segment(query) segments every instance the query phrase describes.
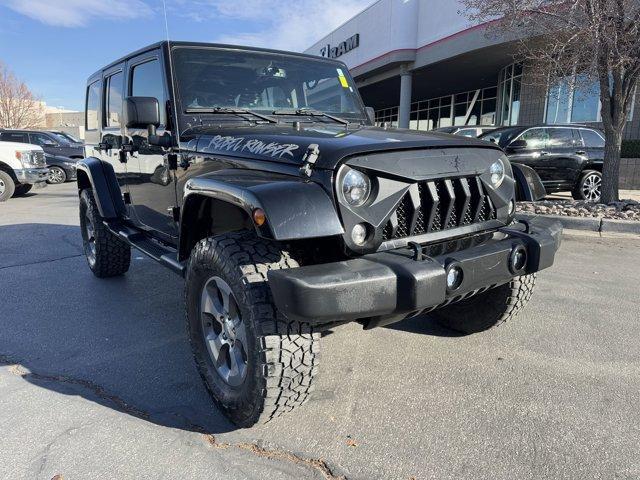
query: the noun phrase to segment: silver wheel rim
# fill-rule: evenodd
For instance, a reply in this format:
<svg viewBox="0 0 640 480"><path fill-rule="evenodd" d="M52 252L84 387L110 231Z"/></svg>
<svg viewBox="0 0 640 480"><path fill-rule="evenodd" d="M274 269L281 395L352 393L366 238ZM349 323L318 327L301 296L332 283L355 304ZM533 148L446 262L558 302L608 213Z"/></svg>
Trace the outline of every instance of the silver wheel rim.
<svg viewBox="0 0 640 480"><path fill-rule="evenodd" d="M63 183L65 179L65 174L63 170L61 168L57 167L50 167L49 172L48 178L50 182L56 184Z"/></svg>
<svg viewBox="0 0 640 480"><path fill-rule="evenodd" d="M4 194L6 187L5 183L0 177L0 195Z"/></svg>
<svg viewBox="0 0 640 480"><path fill-rule="evenodd" d="M247 375L247 339L246 330L237 301L229 285L219 277L212 277L205 284L201 294L200 317L203 336L210 358L217 372L224 381L231 386L240 386Z"/></svg>
<svg viewBox="0 0 640 480"><path fill-rule="evenodd" d="M88 210L85 214L85 225L84 227L86 239L85 242L85 253L89 262L92 267L95 263L96 257L96 251L95 228Z"/></svg>
<svg viewBox="0 0 640 480"><path fill-rule="evenodd" d="M601 193L601 185L602 181L599 175L593 174L589 174L583 181L582 189L583 197L587 200L592 201L596 201L600 199Z"/></svg>

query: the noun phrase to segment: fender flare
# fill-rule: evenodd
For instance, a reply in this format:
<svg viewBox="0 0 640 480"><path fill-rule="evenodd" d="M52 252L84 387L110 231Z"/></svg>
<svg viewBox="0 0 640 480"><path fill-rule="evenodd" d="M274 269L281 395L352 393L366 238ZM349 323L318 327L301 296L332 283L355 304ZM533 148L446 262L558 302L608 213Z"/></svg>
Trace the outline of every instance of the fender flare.
<svg viewBox="0 0 640 480"><path fill-rule="evenodd" d="M516 201L539 201L547 196L546 190L539 176L534 169L528 166L516 163L511 163L511 164L516 185Z"/></svg>
<svg viewBox="0 0 640 480"><path fill-rule="evenodd" d="M95 157L87 157L77 163L78 181L78 186L79 192L83 189L91 187L93 190L94 196L100 216L106 219L113 219L121 217L126 214L126 209L118 182L112 165Z"/></svg>
<svg viewBox="0 0 640 480"><path fill-rule="evenodd" d="M256 230L259 236L280 241L297 240L326 237L344 234L344 230L332 200L320 185L303 179L284 175L271 175L266 177L262 174L246 170L234 169L200 177L191 178L185 185L180 227L180 248L181 256L186 254L183 243L185 229L189 229L188 222L182 222L191 202L203 196L215 199L232 205L244 211L251 220L254 209L260 208L266 213L267 223Z"/></svg>

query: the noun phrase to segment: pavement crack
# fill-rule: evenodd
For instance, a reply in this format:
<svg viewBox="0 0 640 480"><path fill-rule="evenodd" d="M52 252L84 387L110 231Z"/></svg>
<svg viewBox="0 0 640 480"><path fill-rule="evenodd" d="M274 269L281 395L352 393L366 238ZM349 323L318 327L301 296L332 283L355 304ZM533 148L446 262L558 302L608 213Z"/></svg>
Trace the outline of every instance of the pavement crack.
<svg viewBox="0 0 640 480"><path fill-rule="evenodd" d="M118 396L108 392L101 386L87 380L61 375L45 374L29 371L18 362L13 360L5 355L0 355L0 365L5 365L9 367L9 372L14 375L27 379L32 379L60 383L82 387L90 391L99 398L108 402L114 405L123 412L142 419L149 419L149 413L129 404L124 400Z"/></svg>
<svg viewBox="0 0 640 480"><path fill-rule="evenodd" d="M348 480L344 475L339 476L334 474L326 462L322 459L306 458L288 451L279 449L267 449L254 443L222 443L217 441L214 435L210 434L203 434L206 441L210 446L216 449L238 449L250 452L255 455L264 458L281 461L288 462L299 465L304 465L313 469L319 473L327 480Z"/></svg>
<svg viewBox="0 0 640 480"><path fill-rule="evenodd" d="M80 254L65 256L57 258L25 263L20 264L10 265L0 267L0 270L3 270L13 268L21 267L30 266L55 262L74 258L83 257L84 253Z"/></svg>

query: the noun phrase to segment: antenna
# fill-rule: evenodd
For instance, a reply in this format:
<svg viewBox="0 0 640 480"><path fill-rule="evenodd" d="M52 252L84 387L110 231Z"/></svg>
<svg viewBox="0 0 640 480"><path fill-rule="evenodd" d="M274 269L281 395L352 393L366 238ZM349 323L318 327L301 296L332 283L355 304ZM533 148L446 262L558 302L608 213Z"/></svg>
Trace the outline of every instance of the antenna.
<svg viewBox="0 0 640 480"><path fill-rule="evenodd" d="M174 125L173 125L177 142L179 143L178 119L177 100L175 89L175 81L173 67L168 21L166 2L166 0L162 0L164 17L166 41L167 41L168 62L170 83L172 102L172 106L174 117Z"/></svg>

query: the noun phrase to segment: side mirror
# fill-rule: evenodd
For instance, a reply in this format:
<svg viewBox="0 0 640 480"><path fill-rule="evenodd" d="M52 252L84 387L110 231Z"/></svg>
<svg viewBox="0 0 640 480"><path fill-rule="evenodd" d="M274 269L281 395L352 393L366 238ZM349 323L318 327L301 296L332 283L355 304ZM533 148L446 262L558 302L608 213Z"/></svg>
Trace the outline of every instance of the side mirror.
<svg viewBox="0 0 640 480"><path fill-rule="evenodd" d="M516 140L510 143L508 147L510 149L515 150L519 150L526 149L528 145L526 140L519 139L521 140Z"/></svg>
<svg viewBox="0 0 640 480"><path fill-rule="evenodd" d="M365 107L365 110L368 117L371 123L371 124L375 124L375 110L372 108L374 107Z"/></svg>
<svg viewBox="0 0 640 480"><path fill-rule="evenodd" d="M142 129L146 129L151 125L157 128L160 124L160 116L159 103L157 99L153 97L127 97L125 100L125 109L127 117L126 128Z"/></svg>

